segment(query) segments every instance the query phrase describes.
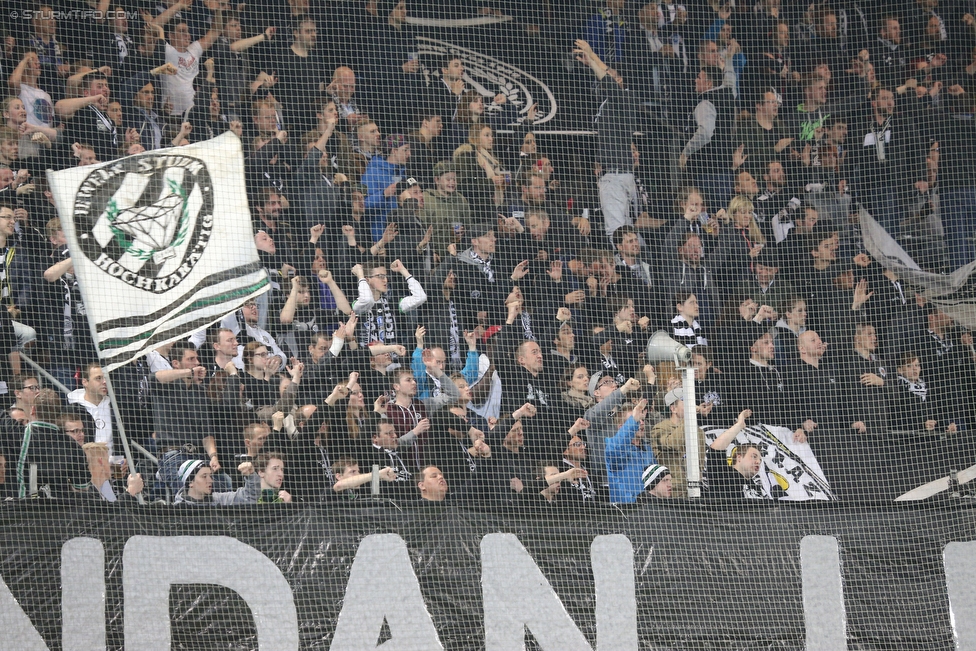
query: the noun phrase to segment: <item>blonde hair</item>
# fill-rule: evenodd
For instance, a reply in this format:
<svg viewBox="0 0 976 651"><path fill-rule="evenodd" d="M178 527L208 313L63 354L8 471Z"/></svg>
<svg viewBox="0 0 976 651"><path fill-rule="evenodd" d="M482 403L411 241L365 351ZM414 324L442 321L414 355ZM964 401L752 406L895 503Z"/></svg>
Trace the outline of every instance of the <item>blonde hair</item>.
<svg viewBox="0 0 976 651"><path fill-rule="evenodd" d="M481 136L484 129L487 129L493 133L493 129L488 124L480 123L473 123L469 128L468 143L476 147L480 147Z"/></svg>
<svg viewBox="0 0 976 651"><path fill-rule="evenodd" d="M84 444L82 447L85 453L89 466L93 464L95 460L101 458L107 460L109 459L109 448L107 444L103 442L90 442Z"/></svg>
<svg viewBox="0 0 976 651"><path fill-rule="evenodd" d="M756 244L766 245L766 239L756 221L754 214L754 203L744 195L737 195L731 199L728 208L729 217L734 220L733 216L736 212L743 211L749 213L750 219L747 229L751 240Z"/></svg>

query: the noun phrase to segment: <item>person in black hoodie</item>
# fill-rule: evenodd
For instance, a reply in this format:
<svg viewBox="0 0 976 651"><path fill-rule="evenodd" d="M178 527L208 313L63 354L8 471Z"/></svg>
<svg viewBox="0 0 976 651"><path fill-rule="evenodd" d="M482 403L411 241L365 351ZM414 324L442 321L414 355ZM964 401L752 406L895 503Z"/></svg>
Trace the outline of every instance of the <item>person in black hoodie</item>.
<svg viewBox="0 0 976 651"><path fill-rule="evenodd" d="M427 464L436 466L452 479L452 492L455 498L471 504L483 504L490 485L494 463L493 448L485 441L489 424L481 417L465 407L472 397L465 379L458 375L451 378L460 395L454 404L431 415L431 430L424 444L424 459Z"/></svg>
<svg viewBox="0 0 976 651"><path fill-rule="evenodd" d="M373 37L365 66L365 84L368 88L375 108L375 117L381 124L381 130L385 133L406 133L413 122L413 117L423 97L424 79L419 61L413 26L407 23L407 3L402 0L391 7L385 22L377 25L377 30Z"/></svg>
<svg viewBox="0 0 976 651"><path fill-rule="evenodd" d="M790 428L794 430L794 442L801 443L809 441L832 489L845 500L864 494L871 484L873 466L865 463L874 456L874 439L869 437L864 419L865 405L862 401L854 402L845 392L841 377L824 357L827 346L815 331L809 330L800 335L797 343L801 361L790 369L786 376L787 392L792 400L792 408L787 415Z"/></svg>
<svg viewBox="0 0 976 651"><path fill-rule="evenodd" d="M685 130L689 137L682 149L678 162L680 168L689 172L697 186L702 189L707 206L714 208L727 205L731 197L734 182L732 170L733 134L735 115L735 72L730 57L738 52L738 46L733 40L726 52L727 58L723 77L719 77L720 70L716 68L702 68L689 84L695 92Z"/></svg>
<svg viewBox="0 0 976 651"><path fill-rule="evenodd" d="M533 493L531 489L533 477L532 463L523 452L525 441L522 420L503 419L497 422L492 430L486 433L492 449L493 464L490 468L492 472L486 497L490 506L515 503L520 503Z"/></svg>

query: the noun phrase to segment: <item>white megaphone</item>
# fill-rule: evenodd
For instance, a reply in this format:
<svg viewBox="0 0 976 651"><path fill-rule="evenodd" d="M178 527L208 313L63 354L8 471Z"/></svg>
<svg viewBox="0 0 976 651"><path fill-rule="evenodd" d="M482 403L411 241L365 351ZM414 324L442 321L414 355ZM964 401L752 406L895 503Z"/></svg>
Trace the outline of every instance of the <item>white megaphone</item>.
<svg viewBox="0 0 976 651"><path fill-rule="evenodd" d="M646 349L646 361L652 364L665 361L673 361L681 371L684 409L685 451L687 494L689 498L699 498L701 494L701 469L695 393L695 370L691 365L692 353L691 349L671 338L666 331L660 330L654 333L648 342Z"/></svg>
<svg viewBox="0 0 976 651"><path fill-rule="evenodd" d="M673 361L680 367L686 366L691 362L692 354L691 349L671 338L665 330L659 330L654 333L648 342L646 349L646 361L652 364L663 361Z"/></svg>

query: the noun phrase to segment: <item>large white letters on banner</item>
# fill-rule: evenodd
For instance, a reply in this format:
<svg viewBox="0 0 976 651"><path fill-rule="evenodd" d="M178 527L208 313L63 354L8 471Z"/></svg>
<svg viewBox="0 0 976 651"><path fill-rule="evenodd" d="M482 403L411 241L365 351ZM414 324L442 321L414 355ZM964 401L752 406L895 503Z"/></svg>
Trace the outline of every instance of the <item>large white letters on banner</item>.
<svg viewBox="0 0 976 651"><path fill-rule="evenodd" d="M256 549L233 538L220 536L176 536L170 537L132 536L126 543L123 554L123 584L125 611L124 635L126 649L150 649L165 651L171 648L169 593L171 584L192 584L209 583L223 586L235 591L243 598L252 612L257 631L259 650L297 651L299 644L297 615L290 586L273 562Z"/></svg>
<svg viewBox="0 0 976 651"><path fill-rule="evenodd" d="M273 562L257 550L233 538L216 536L133 536L123 550L124 630L126 649L170 650L169 590L173 584L217 584L234 590L244 599L253 614L260 650L298 650L299 643L298 621L291 588ZM404 541L394 533L364 537L354 561L330 650L432 651L443 648L425 605ZM593 651L530 554L513 534L489 534L481 540L485 648L489 651L522 651L526 627L545 651ZM67 541L62 548L62 648L68 651L105 648L105 558L101 541L81 536ZM597 536L590 547L596 600L597 651L636 651L638 647L633 548L625 535ZM846 647L846 626L839 544L833 536L804 536L799 545L807 651L833 650ZM976 565L973 542L948 543L943 554L952 628L958 651L976 650ZM0 577L0 626L3 648L21 651L46 651L50 649L4 581ZM376 646L385 619L392 638Z"/></svg>
<svg viewBox="0 0 976 651"><path fill-rule="evenodd" d="M78 537L70 540L63 545L61 557L62 599L62 643L64 651L87 651L106 648L105 609L105 562L103 545L98 539Z"/></svg>
<svg viewBox="0 0 976 651"><path fill-rule="evenodd" d="M944 560L950 608L950 616L956 647L959 651L966 651L976 648L976 541L954 542L947 544L944 551Z"/></svg>
<svg viewBox="0 0 976 651"><path fill-rule="evenodd" d="M803 594L804 617L806 628L806 651L829 651L846 648L846 621L843 597L843 589L838 540L832 536L805 536L800 542L800 554Z"/></svg>
<svg viewBox="0 0 976 651"><path fill-rule="evenodd" d="M48 647L3 580L0 580L0 628L3 632L3 640L5 645L24 651L50 651Z"/></svg>
<svg viewBox="0 0 976 651"><path fill-rule="evenodd" d="M513 534L489 534L482 539L482 589L484 605L486 645L487 651L518 651L524 649L524 632L527 627L544 651L592 651L592 648L565 609L559 598L528 552ZM633 553L630 543L624 536L597 537L590 549L596 581L598 651L636 651L638 647L636 620L636 596L634 592ZM611 585L616 580L630 587L626 592L619 586Z"/></svg>
<svg viewBox="0 0 976 651"><path fill-rule="evenodd" d="M378 534L365 537L361 542L351 569L343 603L330 649L334 651L372 651L376 649L383 622L387 623L392 638L381 645L384 651L435 651L443 648L425 605L404 540L395 534Z"/></svg>

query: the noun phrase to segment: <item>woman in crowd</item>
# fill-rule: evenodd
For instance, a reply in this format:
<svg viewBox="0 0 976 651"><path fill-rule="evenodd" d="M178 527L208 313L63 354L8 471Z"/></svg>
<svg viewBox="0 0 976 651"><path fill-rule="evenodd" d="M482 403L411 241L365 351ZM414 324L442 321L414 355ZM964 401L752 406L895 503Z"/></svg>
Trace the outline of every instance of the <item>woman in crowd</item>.
<svg viewBox="0 0 976 651"><path fill-rule="evenodd" d="M27 121L27 110L21 99L14 97L7 97L3 103L3 116L5 126L19 134L19 157L24 158L30 158L38 155L44 150L49 150L58 137L58 130L47 126L38 126L31 124Z"/></svg>
<svg viewBox="0 0 976 651"><path fill-rule="evenodd" d="M477 123L470 126L468 142L455 150L453 157L457 175L458 189L468 200L477 219L493 223L496 215L503 207L507 188L512 182L512 174L493 153L494 141L494 132L490 126Z"/></svg>
<svg viewBox="0 0 976 651"><path fill-rule="evenodd" d="M753 202L743 195L732 197L727 210L719 210L716 216L720 222L730 227L723 228L719 236L719 245L723 261L720 268L719 280L727 290L747 280L752 271L754 259L760 255L766 243L766 239L755 219Z"/></svg>

